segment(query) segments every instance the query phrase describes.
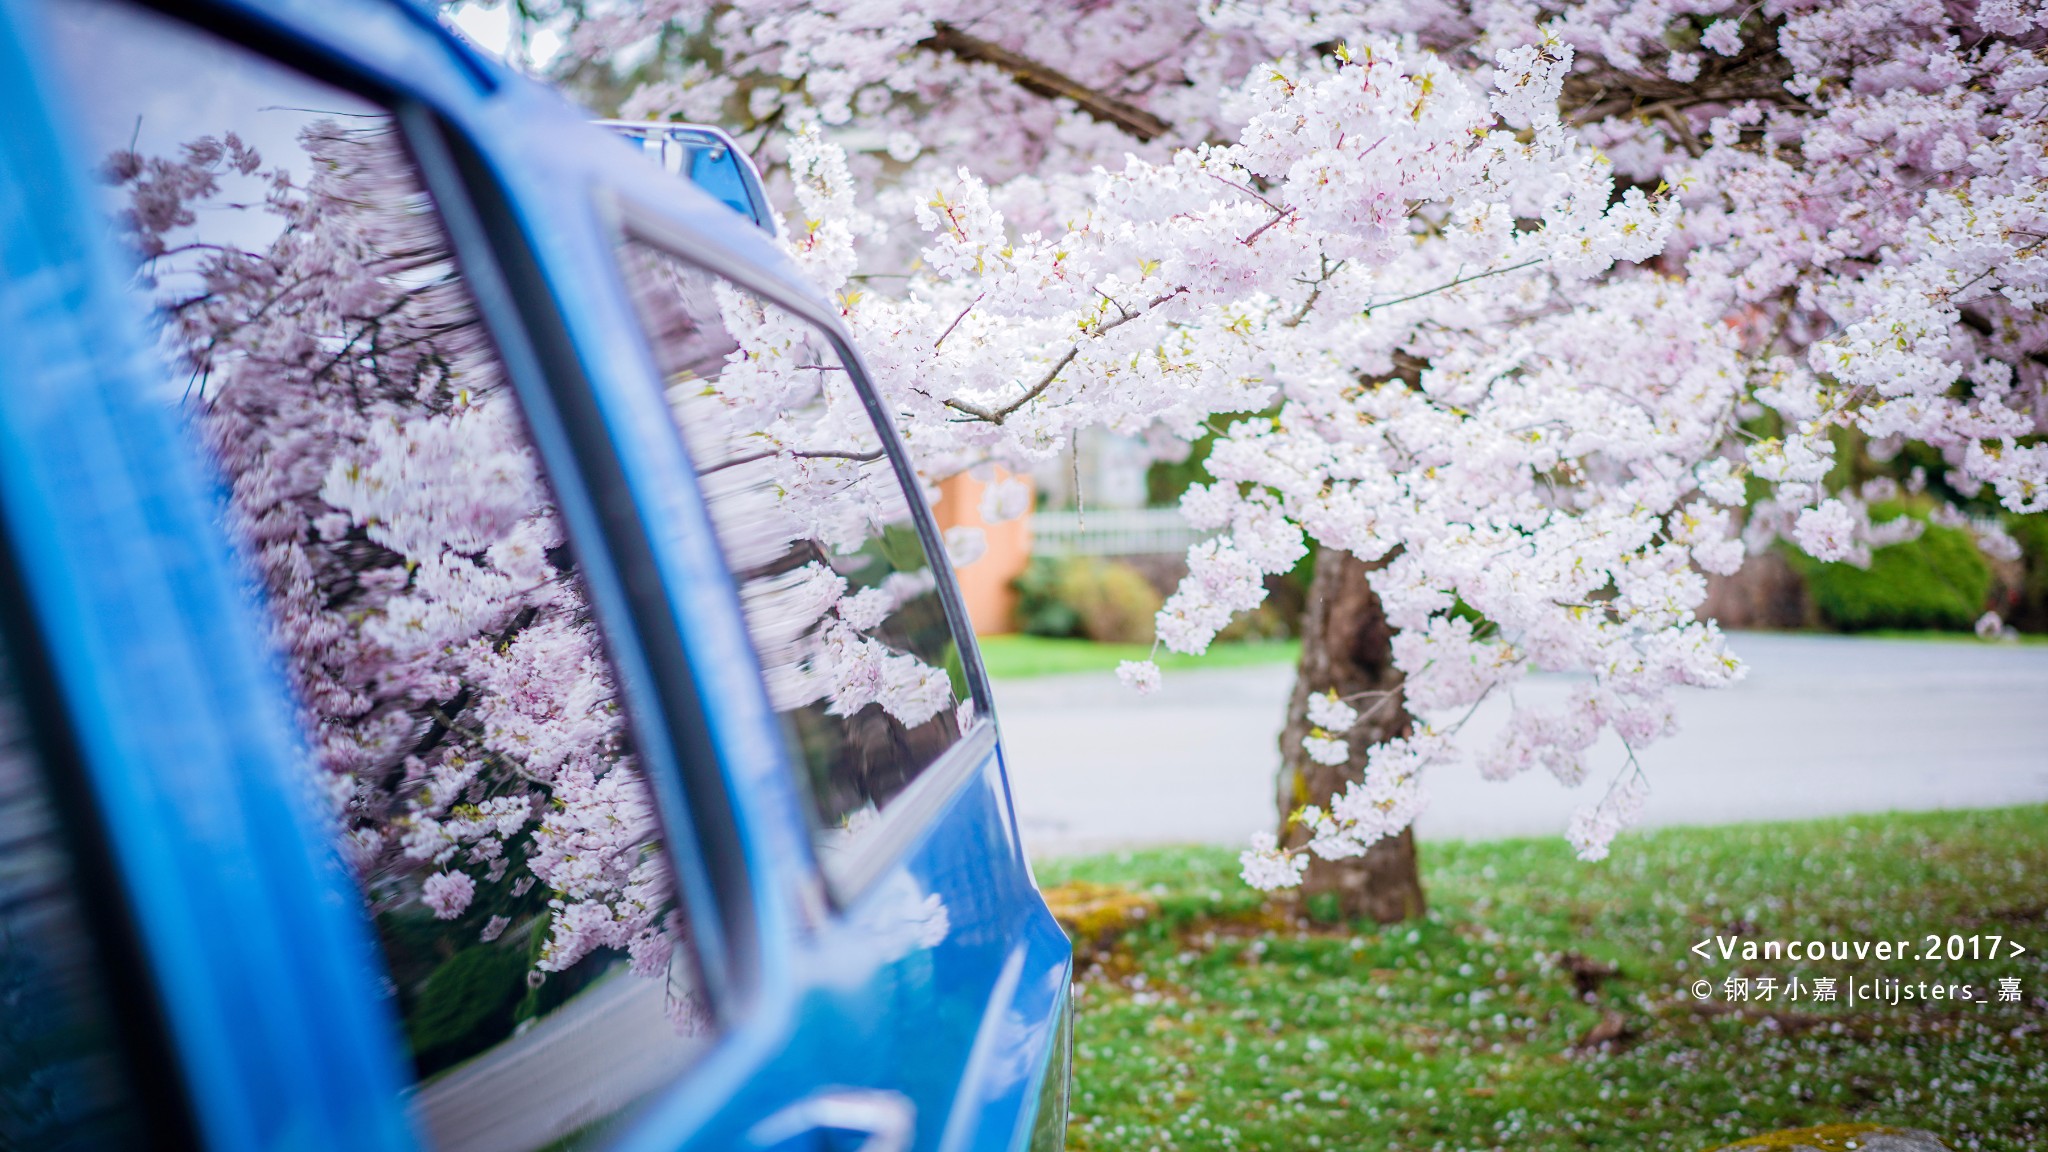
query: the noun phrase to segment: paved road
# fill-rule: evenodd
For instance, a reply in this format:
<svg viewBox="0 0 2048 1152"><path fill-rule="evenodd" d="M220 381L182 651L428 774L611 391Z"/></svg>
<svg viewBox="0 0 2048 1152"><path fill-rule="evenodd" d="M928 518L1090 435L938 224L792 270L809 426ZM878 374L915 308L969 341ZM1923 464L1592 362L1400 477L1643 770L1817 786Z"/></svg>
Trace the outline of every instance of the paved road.
<svg viewBox="0 0 2048 1152"><path fill-rule="evenodd" d="M2048 801L2048 647L1749 634L1736 637L1736 649L1752 666L1748 679L1730 690L1686 692L1679 703L1680 734L1641 756L1655 789L1644 814L1648 824L1712 823L1902 809L1987 806ZM1033 855L1050 856L1140 844L1184 842L1242 843L1252 831L1272 826L1276 741L1291 680L1291 666L1272 666L1170 674L1161 693L1144 699L1123 691L1107 673L999 682L996 693L1024 836ZM1541 770L1506 783L1484 782L1469 766L1438 773L1418 833L1435 839L1561 834L1572 811L1595 798L1623 757L1611 737L1592 752L1593 773L1581 790L1567 790ZM1463 731L1469 746L1484 747L1505 720L1506 705L1489 702ZM1517 691L1526 702L1559 704L1572 681L1543 675Z"/></svg>

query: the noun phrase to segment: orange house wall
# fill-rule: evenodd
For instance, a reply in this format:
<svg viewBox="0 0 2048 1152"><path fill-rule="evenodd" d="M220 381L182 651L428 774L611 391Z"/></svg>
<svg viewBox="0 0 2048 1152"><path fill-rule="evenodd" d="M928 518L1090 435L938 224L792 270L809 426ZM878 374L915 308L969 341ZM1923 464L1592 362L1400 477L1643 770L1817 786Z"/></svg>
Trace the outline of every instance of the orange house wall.
<svg viewBox="0 0 2048 1152"><path fill-rule="evenodd" d="M1027 566L1031 552L1030 514L996 525L985 522L979 508L988 485L963 472L938 484L940 498L933 511L941 531L955 527L975 527L983 530L988 548L976 562L955 569L966 607L978 635L994 635L1014 632L1017 595L1009 585ZM1012 475L997 469L997 479Z"/></svg>

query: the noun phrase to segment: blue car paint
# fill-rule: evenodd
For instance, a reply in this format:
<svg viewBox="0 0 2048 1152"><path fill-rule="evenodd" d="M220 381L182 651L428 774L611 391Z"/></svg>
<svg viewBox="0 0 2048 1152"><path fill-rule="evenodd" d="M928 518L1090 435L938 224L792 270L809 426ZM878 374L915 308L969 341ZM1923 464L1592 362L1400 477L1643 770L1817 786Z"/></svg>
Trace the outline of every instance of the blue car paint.
<svg viewBox="0 0 2048 1152"><path fill-rule="evenodd" d="M32 4L0 0L0 97L21 111L0 124L0 267L7 385L0 393L0 500L83 745L207 1145L220 1149L411 1147L397 1087L406 1079L392 1019L375 993L378 967L348 879L324 849L294 780L297 756L278 670L267 664L241 575L217 532L213 498L169 414L142 398L156 374L79 175L89 157L66 154L61 95L41 85ZM347 70L441 118L481 156L542 273L653 552L730 796L750 884L749 972L730 974L729 1022L716 1048L621 1137L621 1149L740 1148L778 1110L839 1088L895 1095L915 1107L917 1149L1014 1149L1028 1136L1069 975L1070 949L1037 895L1020 847L997 741L970 740L930 773L942 787L937 809L881 875L852 897L824 890L802 802L758 675L738 604L611 254L622 219L654 220L685 254L813 319L850 346L835 310L764 236L725 204L641 163L559 98L471 54L420 12L397 3L286 1L201 7L202 15ZM595 606L608 622L628 619L623 576L598 558L585 564ZM557 468L563 516L579 538L602 528L592 495ZM659 712L648 664L630 642L616 658L636 713ZM494 323L515 383L541 373L537 352ZM489 223L442 196L458 246L484 244ZM544 459L566 460L576 431L533 418ZM471 276L486 314L512 310L507 286ZM903 947L902 932L931 925L933 907L945 910L944 938ZM984 704L988 688L965 630L963 660ZM642 743L650 765L677 764L677 752Z"/></svg>
<svg viewBox="0 0 2048 1152"><path fill-rule="evenodd" d="M699 125L614 120L596 122L640 147L644 154L668 170L685 176L690 182L773 235L777 228L757 171L730 135L716 128Z"/></svg>
<svg viewBox="0 0 2048 1152"><path fill-rule="evenodd" d="M22 581L121 874L198 1125L213 1149L412 1147L397 1097L399 1053L373 979L373 953L348 879L320 846L288 767L297 756L280 674L263 659L264 644L218 527L217 506L169 411L143 398L160 368L142 345L139 326L81 179L85 158L69 152L73 140L35 112L62 102L41 83L27 10L0 7L0 99L15 113L0 119L0 421L0 507Z"/></svg>

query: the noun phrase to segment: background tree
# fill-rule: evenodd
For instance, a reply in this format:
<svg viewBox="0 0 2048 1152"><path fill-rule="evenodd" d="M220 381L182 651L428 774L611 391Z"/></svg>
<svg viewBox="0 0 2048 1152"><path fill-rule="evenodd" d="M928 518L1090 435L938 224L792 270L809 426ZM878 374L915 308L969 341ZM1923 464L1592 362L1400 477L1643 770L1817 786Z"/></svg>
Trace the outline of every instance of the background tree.
<svg viewBox="0 0 2048 1152"><path fill-rule="evenodd" d="M1339 891L1350 914L1413 912L1418 898L1374 899L1378 876L1406 891L1423 774L1455 759L1458 718L1535 667L1589 676L1565 710L1515 709L1500 741L1476 757L1490 777L1542 766L1574 786L1601 731L1617 732L1631 752L1569 832L1584 857L1600 857L1647 787L1634 752L1673 729L1672 688L1726 683L1741 673L1714 627L1695 620L1707 572L1728 572L1781 535L1820 559L1854 562L1916 530L1909 517L1874 523L1862 492L1841 485L1838 440L1865 440L1877 460L1918 451L1950 494L2035 513L2048 504L2043 418L2043 30L2020 5L1595 0L1571 4L1106 3L1009 8L949 2L825 6L749 1L535 10L572 45L558 68L628 114L719 121L745 130L793 200L792 245L845 306L928 477L992 460L1028 465L1089 424L1198 436L1211 413L1278 410L1225 429L1183 509L1222 535L1190 552L1188 578L1159 616L1161 641L1194 652L1317 540L1319 598L1284 739L1283 842L1247 852L1247 879ZM1156 667L1123 670L1141 690L1158 684ZM2010 552L2010 538L1984 527L1982 546Z"/></svg>

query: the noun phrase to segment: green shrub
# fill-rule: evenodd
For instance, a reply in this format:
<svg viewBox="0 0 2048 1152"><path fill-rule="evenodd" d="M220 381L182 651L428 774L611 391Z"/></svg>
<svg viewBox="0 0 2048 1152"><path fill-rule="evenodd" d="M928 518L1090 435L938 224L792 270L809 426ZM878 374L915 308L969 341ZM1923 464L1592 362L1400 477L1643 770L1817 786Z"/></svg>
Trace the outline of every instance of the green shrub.
<svg viewBox="0 0 2048 1152"><path fill-rule="evenodd" d="M1048 557L1034 556L1025 569L1011 584L1019 596L1016 620L1021 631L1030 635L1053 637L1073 637L1079 635L1081 624L1079 613L1060 596L1061 563Z"/></svg>
<svg viewBox="0 0 2048 1152"><path fill-rule="evenodd" d="M1822 563L1799 553L1792 556L1794 567L1805 577L1809 593L1826 624L1848 632L1881 629L1927 629L1968 631L1985 610L1992 583L1992 570L1967 530L1929 523L1917 539L1873 550L1871 566L1862 569L1848 563ZM1902 513L1925 519L1921 513L1893 504L1873 506L1874 519L1886 520Z"/></svg>
<svg viewBox="0 0 2048 1152"><path fill-rule="evenodd" d="M1162 597L1146 577L1130 565L1117 562L1081 561L1070 563L1062 584L1064 596L1081 616L1083 635L1094 641L1110 643L1151 643L1155 635L1155 616L1163 604Z"/></svg>
<svg viewBox="0 0 2048 1152"><path fill-rule="evenodd" d="M410 1029L411 1047L421 1066L431 1068L447 1066L488 1047L500 1037L525 987L526 957L518 950L480 943L463 949L436 968L419 993Z"/></svg>
<svg viewBox="0 0 2048 1152"><path fill-rule="evenodd" d="M1028 634L1047 636L1077 636L1104 643L1150 643L1154 635L1154 617L1163 600L1148 580L1131 565L1088 557L1053 559L1036 557L1013 585L1020 594L1019 625Z"/></svg>

